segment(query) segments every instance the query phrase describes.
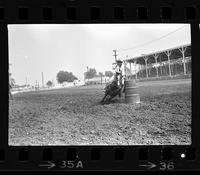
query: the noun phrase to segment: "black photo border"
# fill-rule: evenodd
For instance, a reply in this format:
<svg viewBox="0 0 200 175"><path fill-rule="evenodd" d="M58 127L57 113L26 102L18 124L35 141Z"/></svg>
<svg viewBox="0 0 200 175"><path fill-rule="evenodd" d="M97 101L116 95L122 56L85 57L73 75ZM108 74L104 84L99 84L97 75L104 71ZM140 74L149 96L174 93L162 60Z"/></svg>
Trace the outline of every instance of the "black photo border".
<svg viewBox="0 0 200 175"><path fill-rule="evenodd" d="M199 28L200 18L200 2L197 0L186 1L188 0L134 0L54 0L36 0L32 1L22 0L2 0L0 3L0 80L0 91L0 170L47 170L51 171L58 170L119 170L133 170L146 171L155 170L159 171L200 170L200 91L200 32ZM8 146L8 32L7 25L10 24L85 24L96 23L185 23L190 24L191 28L191 41L192 63L192 145L164 145L154 146L150 145L136 146ZM171 8L171 19L162 19L161 10L162 6ZM162 160L162 153L164 148L172 148L172 159L168 160ZM99 19L90 19L90 8L99 8ZM19 8L28 8L27 19L19 19ZM114 155L117 150L123 151L123 160L115 160ZM154 162L158 167L150 169L138 165ZM140 20L138 8L147 9L147 19L144 15ZM166 166L170 162L174 164L174 168L162 170L162 163L166 163ZM66 15L66 8L72 8L75 15L71 18ZM146 160L139 160L139 155L142 153L148 153ZM41 164L54 162L56 166L50 168L47 166L40 166ZM114 15L115 8L122 9L119 15ZM189 159L179 157L181 153L186 153ZM43 19L43 8L48 8L46 16ZM64 160L67 164L66 168L61 168ZM72 163L67 162L74 159ZM78 161L80 166L77 167Z"/></svg>

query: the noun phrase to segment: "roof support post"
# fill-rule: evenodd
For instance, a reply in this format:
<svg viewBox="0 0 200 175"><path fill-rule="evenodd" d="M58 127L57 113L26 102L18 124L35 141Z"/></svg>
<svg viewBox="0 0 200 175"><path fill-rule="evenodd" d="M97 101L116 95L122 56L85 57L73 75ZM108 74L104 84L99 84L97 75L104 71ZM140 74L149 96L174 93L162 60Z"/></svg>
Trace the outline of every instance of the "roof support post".
<svg viewBox="0 0 200 175"><path fill-rule="evenodd" d="M129 65L131 73L132 75L132 71L131 62L129 62Z"/></svg>
<svg viewBox="0 0 200 175"><path fill-rule="evenodd" d="M153 55L156 63L157 66L157 61L159 55L157 54L155 54ZM157 76L158 78L158 68L156 65L156 70Z"/></svg>
<svg viewBox="0 0 200 175"><path fill-rule="evenodd" d="M137 81L137 69L136 71L137 67L137 60L134 61L135 67L135 75Z"/></svg>
<svg viewBox="0 0 200 175"><path fill-rule="evenodd" d="M169 69L169 75L171 78L171 69L170 60L170 56L172 52L171 50L168 50L164 53L167 55L168 59L168 63L169 67L168 65Z"/></svg>
<svg viewBox="0 0 200 175"><path fill-rule="evenodd" d="M179 48L179 50L182 54L182 59L184 70L184 75L186 75L186 70L185 57L185 52L187 48L188 47L181 46L183 47Z"/></svg>
<svg viewBox="0 0 200 175"><path fill-rule="evenodd" d="M145 60L146 72L146 78L148 78L148 76L147 65L148 63L147 62L148 58L149 57L145 56L142 58Z"/></svg>
<svg viewBox="0 0 200 175"><path fill-rule="evenodd" d="M123 64L124 62L124 78L126 79L127 78L126 73L126 66L127 62L124 60Z"/></svg>

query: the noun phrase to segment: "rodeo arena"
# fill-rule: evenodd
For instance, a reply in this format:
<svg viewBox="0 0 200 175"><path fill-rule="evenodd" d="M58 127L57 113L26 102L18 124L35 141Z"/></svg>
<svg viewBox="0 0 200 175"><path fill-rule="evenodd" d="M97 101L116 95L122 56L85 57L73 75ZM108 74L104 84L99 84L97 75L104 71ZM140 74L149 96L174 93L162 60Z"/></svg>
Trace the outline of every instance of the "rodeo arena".
<svg viewBox="0 0 200 175"><path fill-rule="evenodd" d="M117 50L114 50L113 77L98 77L86 79L82 83L78 80L64 85L50 87L50 88L39 86L37 82L35 87L26 85L20 87L14 86L10 89L11 94L9 111L10 115L9 122L9 144L12 145L158 145L162 144L169 145L191 144L191 44L187 44L154 52L133 57L130 55L125 58L118 58L117 54Z"/></svg>
<svg viewBox="0 0 200 175"><path fill-rule="evenodd" d="M136 82L155 80L163 80L187 78L191 78L191 44L186 44L188 45L183 45L176 47L152 53L142 55L137 57L121 60L122 59L117 60L116 50L114 50L115 62L113 65L115 72L121 71L120 73L124 80L128 80ZM80 86L90 84L100 84L105 83L110 81L114 78L104 77L95 77L91 79L87 79L83 82L78 81L76 80L72 83L63 83L63 85L51 87L53 88L57 88L70 87L75 85ZM36 86L25 85L19 86L15 85L10 89L12 94L37 90L44 90L50 89L43 86L39 87L39 82L36 81ZM122 66L125 69L123 74L121 70ZM128 81L125 82L128 83Z"/></svg>

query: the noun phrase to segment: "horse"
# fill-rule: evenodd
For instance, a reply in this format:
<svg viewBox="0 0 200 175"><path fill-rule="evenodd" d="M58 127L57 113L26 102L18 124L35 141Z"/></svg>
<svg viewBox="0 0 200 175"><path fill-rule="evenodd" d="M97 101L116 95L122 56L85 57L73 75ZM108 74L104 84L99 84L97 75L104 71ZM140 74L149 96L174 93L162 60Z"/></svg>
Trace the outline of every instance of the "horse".
<svg viewBox="0 0 200 175"><path fill-rule="evenodd" d="M106 102L111 102L112 99L118 95L120 99L121 97L121 95L124 90L124 87L122 83L122 77L121 73L116 72L115 76L113 81L104 88L105 90L105 94L102 100L101 101L102 105L103 104ZM107 100L106 97L109 96L109 97ZM121 77L118 77L119 76Z"/></svg>

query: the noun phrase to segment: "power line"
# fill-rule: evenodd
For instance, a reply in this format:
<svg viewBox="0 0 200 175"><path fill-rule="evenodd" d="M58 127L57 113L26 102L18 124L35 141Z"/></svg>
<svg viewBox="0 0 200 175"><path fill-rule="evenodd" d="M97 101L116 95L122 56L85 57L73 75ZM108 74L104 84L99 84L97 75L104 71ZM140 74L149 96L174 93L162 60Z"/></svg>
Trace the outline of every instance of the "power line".
<svg viewBox="0 0 200 175"><path fill-rule="evenodd" d="M156 39L150 41L142 44L140 45L135 46L130 48L118 50L119 52L123 52L124 51L133 49L144 46L145 45L151 44L153 42L157 41L166 37L172 34L173 33L177 32L177 31L182 29L183 28L187 26L188 25L185 25L171 32Z"/></svg>

